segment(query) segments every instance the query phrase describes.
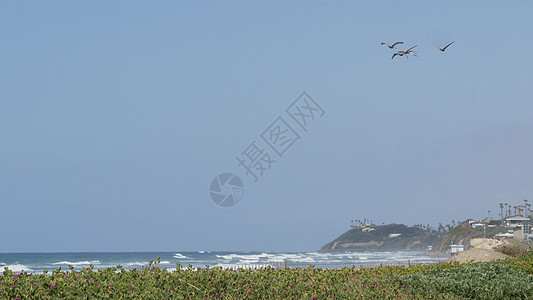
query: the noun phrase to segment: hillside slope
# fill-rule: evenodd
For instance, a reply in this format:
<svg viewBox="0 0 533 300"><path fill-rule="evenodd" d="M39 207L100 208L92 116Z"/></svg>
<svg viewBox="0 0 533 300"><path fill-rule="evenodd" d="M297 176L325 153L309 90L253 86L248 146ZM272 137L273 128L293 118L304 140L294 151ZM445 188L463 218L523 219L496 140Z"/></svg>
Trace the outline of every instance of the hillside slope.
<svg viewBox="0 0 533 300"><path fill-rule="evenodd" d="M349 230L334 240L323 246L320 250L325 252L342 251L363 251L367 250L380 251L420 251L427 250L428 246L433 246L437 241L439 237L435 231L415 226L411 227L401 224L390 224L377 226L375 225L362 226Z"/></svg>
<svg viewBox="0 0 533 300"><path fill-rule="evenodd" d="M449 251L449 246L452 244L464 245L464 249L466 250L470 248L470 243L471 239L478 238L489 237L494 235L499 232L505 232L506 228L499 226L486 228L486 229L482 227L474 228L468 225L468 222L464 222L453 228L448 232L439 240L435 244L431 252L436 253L444 253Z"/></svg>

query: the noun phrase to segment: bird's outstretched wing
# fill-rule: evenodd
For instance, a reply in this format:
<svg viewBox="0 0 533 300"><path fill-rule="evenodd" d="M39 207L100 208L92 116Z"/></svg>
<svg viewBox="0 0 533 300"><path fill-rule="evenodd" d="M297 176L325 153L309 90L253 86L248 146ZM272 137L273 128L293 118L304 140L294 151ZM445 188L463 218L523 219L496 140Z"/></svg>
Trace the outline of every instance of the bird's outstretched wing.
<svg viewBox="0 0 533 300"><path fill-rule="evenodd" d="M381 45L389 45L387 43L383 42L381 42Z"/></svg>
<svg viewBox="0 0 533 300"><path fill-rule="evenodd" d="M400 54L398 53L394 53L391 59L392 59L396 56Z"/></svg>
<svg viewBox="0 0 533 300"><path fill-rule="evenodd" d="M406 50L405 51L405 52L409 52L410 51L414 48L418 46L416 45Z"/></svg>
<svg viewBox="0 0 533 300"><path fill-rule="evenodd" d="M391 47L392 48L397 45L399 44L403 44L403 42L398 42L394 43Z"/></svg>
<svg viewBox="0 0 533 300"><path fill-rule="evenodd" d="M446 49L447 48L455 42L453 40L452 42L448 44L444 47L442 48L438 48L442 51L445 51Z"/></svg>

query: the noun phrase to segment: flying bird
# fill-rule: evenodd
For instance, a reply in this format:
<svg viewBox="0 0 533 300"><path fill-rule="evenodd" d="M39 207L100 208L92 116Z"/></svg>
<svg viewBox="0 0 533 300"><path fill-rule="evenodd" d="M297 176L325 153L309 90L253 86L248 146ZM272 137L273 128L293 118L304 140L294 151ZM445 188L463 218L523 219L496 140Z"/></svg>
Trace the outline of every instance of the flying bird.
<svg viewBox="0 0 533 300"><path fill-rule="evenodd" d="M391 49L393 49L396 45L401 44L403 44L403 42L397 42L391 45L387 44L389 43L382 42L381 45L386 45Z"/></svg>
<svg viewBox="0 0 533 300"><path fill-rule="evenodd" d="M440 51L444 52L448 47L454 43L454 41L452 41L452 42L448 44L444 47L443 48L439 48Z"/></svg>
<svg viewBox="0 0 533 300"><path fill-rule="evenodd" d="M412 47L404 51L403 50L404 54L411 54L415 56L417 56L415 51L411 50L416 47L418 46L416 45Z"/></svg>
<svg viewBox="0 0 533 300"><path fill-rule="evenodd" d="M404 54L400 52L396 52L398 53L394 53L391 59L393 59L395 56L400 55L398 56L403 56Z"/></svg>
<svg viewBox="0 0 533 300"><path fill-rule="evenodd" d="M405 55L408 60L408 55L411 54L415 56L417 56L415 51L411 50L416 47L418 46L416 45L406 50L401 50L393 54L392 59L396 56L403 56Z"/></svg>

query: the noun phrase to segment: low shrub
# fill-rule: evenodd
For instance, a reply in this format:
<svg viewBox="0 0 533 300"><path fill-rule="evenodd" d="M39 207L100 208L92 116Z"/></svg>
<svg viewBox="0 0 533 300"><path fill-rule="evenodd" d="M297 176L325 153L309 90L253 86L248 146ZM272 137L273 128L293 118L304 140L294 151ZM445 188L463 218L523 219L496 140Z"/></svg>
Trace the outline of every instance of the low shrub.
<svg viewBox="0 0 533 300"><path fill-rule="evenodd" d="M527 247L515 245L504 245L497 247L495 250L504 254L508 255L512 257L519 257L524 255L531 251L531 247Z"/></svg>
<svg viewBox="0 0 533 300"><path fill-rule="evenodd" d="M178 264L175 270L160 269L159 258L144 268L127 270L120 266L111 268L94 270L92 266L78 271L71 267L66 271L59 269L41 274L15 273L6 268L0 276L0 299L277 299L281 298L304 299L505 299L533 299L533 255L529 254L522 257L496 262L461 265L449 264L415 265L408 267L383 267L366 269L358 268L324 269L311 266L304 269L298 268L276 269L272 268L250 269L224 269L220 267L195 269L190 266L184 269Z"/></svg>

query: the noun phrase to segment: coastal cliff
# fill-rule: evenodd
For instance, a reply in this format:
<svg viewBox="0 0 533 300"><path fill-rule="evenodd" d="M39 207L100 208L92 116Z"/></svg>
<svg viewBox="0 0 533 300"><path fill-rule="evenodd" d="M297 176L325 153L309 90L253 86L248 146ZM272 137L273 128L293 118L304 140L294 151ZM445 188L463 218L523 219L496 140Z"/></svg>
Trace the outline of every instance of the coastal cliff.
<svg viewBox="0 0 533 300"><path fill-rule="evenodd" d="M469 225L469 219L448 231L444 236L436 242L431 252L439 254L449 252L449 248L450 244L454 244L463 245L465 250L468 250L470 247L470 243L471 239L478 238L491 237L499 233L503 232L507 232L508 228L501 226L501 222L494 220L488 223L486 228L482 226L480 227L473 227Z"/></svg>
<svg viewBox="0 0 533 300"><path fill-rule="evenodd" d="M353 226L350 230L341 235L334 240L321 247L320 251L326 252L349 251L363 251L367 250L378 251L424 251L428 250L428 246L433 246L439 239L439 233L429 228L425 228L420 225L409 227L402 224L374 225L366 224L362 224L357 226Z"/></svg>

